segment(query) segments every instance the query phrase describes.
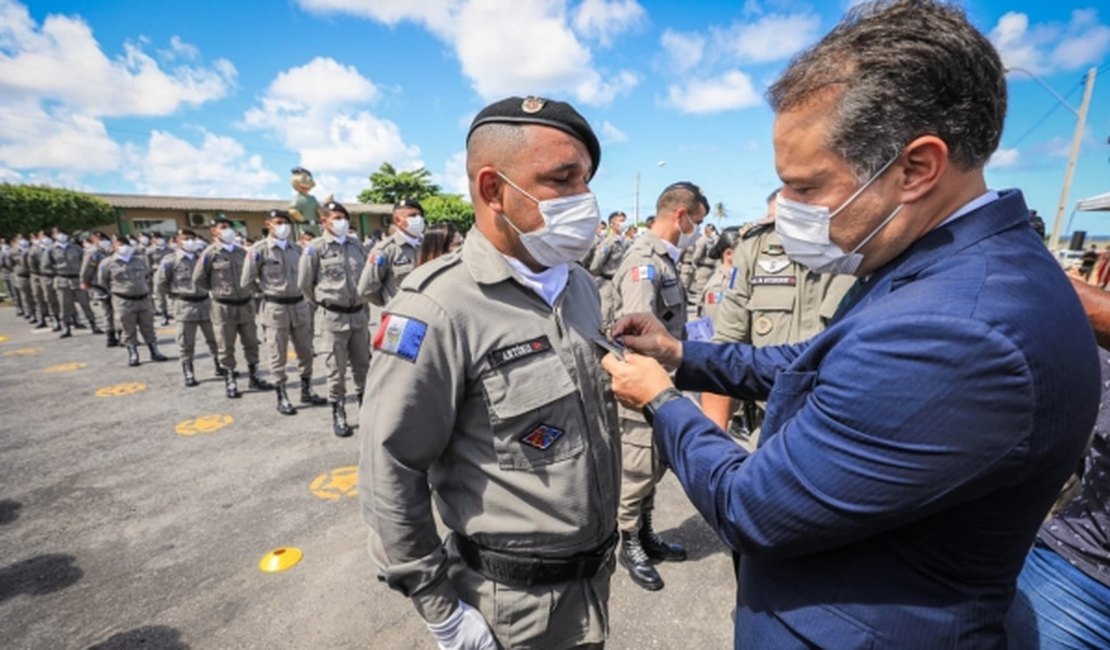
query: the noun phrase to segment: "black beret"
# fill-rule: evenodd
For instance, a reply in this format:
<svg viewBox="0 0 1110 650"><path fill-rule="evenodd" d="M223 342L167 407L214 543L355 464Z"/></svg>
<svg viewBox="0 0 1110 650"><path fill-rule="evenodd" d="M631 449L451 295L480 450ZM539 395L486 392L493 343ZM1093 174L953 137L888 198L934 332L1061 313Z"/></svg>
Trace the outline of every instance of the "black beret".
<svg viewBox="0 0 1110 650"><path fill-rule="evenodd" d="M349 218L349 213L346 207L340 203L335 201L329 201L323 206L325 210L330 211L340 212Z"/></svg>
<svg viewBox="0 0 1110 650"><path fill-rule="evenodd" d="M421 204L416 199L409 199L405 198L398 201L394 204L393 209L395 211L402 208L413 208L419 210L421 214L424 214L424 210Z"/></svg>
<svg viewBox="0 0 1110 650"><path fill-rule="evenodd" d="M213 218L213 226L221 224L233 225L230 219L225 216L217 216Z"/></svg>
<svg viewBox="0 0 1110 650"><path fill-rule="evenodd" d="M600 143L586 119L568 103L532 96L524 98L513 96L486 106L475 117L468 132L467 141L476 129L485 124L503 123L508 124L537 124L559 129L582 142L586 147L592 160L591 177L596 171L600 162Z"/></svg>
<svg viewBox="0 0 1110 650"><path fill-rule="evenodd" d="M279 218L287 220L291 220L289 212L285 210L277 209L272 209L268 211L267 219L277 219Z"/></svg>

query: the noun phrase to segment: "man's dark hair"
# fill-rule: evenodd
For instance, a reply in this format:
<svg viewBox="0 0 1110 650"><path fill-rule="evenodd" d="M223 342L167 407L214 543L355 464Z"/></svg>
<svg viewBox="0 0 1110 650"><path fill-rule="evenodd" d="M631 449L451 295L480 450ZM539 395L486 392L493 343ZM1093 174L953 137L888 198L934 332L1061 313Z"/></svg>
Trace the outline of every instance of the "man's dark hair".
<svg viewBox="0 0 1110 650"><path fill-rule="evenodd" d="M613 221L617 218L626 218L626 214L619 211L615 211L610 214L607 219L607 223L612 227Z"/></svg>
<svg viewBox="0 0 1110 650"><path fill-rule="evenodd" d="M673 211L681 207L685 207L689 213L695 213L698 207L705 199L699 186L687 181L681 181L672 184L665 188L657 200L656 207L656 214Z"/></svg>
<svg viewBox="0 0 1110 650"><path fill-rule="evenodd" d="M840 90L827 146L851 164L859 178L870 177L917 136L936 135L948 145L950 161L962 169L982 168L998 146L1006 114L1007 93L1004 69L998 53L986 37L970 24L961 8L935 0L878 0L854 6L839 24L814 47L793 59L784 73L766 93L775 114L798 108L826 91Z"/></svg>

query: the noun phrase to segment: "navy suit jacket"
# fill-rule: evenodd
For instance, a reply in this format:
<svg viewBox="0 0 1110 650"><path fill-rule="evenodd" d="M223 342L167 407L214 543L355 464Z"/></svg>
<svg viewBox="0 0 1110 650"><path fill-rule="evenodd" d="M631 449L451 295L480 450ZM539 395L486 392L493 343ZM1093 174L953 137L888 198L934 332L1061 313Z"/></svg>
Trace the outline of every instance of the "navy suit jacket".
<svg viewBox="0 0 1110 650"><path fill-rule="evenodd" d="M826 331L804 343L758 349L747 345L686 342L676 382L680 387L768 401L760 448L749 455L706 419L692 402L678 399L662 405L654 420L656 442L695 506L730 548L739 553L736 647L935 648L1005 646L1003 623L1024 558L1065 477L1074 469L1093 425L1099 398L1098 356L1093 334L1072 286L1028 223L1028 211L1019 191L1006 191L996 200L931 232L853 291Z"/></svg>

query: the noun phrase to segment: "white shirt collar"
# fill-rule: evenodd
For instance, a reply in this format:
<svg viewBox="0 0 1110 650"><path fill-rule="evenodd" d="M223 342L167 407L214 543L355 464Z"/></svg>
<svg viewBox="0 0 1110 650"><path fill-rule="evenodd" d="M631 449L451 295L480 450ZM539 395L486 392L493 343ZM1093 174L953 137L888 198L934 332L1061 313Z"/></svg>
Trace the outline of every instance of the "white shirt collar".
<svg viewBox="0 0 1110 650"><path fill-rule="evenodd" d="M408 243L415 248L419 248L421 244L421 239L419 238L409 236L406 232L402 230L398 230L399 233L404 240Z"/></svg>
<svg viewBox="0 0 1110 650"><path fill-rule="evenodd" d="M668 253L676 265L678 264L682 254L682 251L675 245L661 238L660 239L666 248Z"/></svg>
<svg viewBox="0 0 1110 650"><path fill-rule="evenodd" d="M965 204L936 227L941 227L953 221L998 199L999 195L996 191L987 189L988 191Z"/></svg>
<svg viewBox="0 0 1110 650"><path fill-rule="evenodd" d="M282 239L274 238L275 245L282 249L286 249L288 245L288 239Z"/></svg>
<svg viewBox="0 0 1110 650"><path fill-rule="evenodd" d="M569 276L569 269L567 263L538 272L534 271L518 260L507 255L503 255L508 264L517 272L524 284L536 292L549 306L553 306L555 301L567 284Z"/></svg>
<svg viewBox="0 0 1110 650"><path fill-rule="evenodd" d="M225 250L229 252L231 252L235 249L236 245L236 244L232 243L228 244L229 243L223 243L222 245Z"/></svg>

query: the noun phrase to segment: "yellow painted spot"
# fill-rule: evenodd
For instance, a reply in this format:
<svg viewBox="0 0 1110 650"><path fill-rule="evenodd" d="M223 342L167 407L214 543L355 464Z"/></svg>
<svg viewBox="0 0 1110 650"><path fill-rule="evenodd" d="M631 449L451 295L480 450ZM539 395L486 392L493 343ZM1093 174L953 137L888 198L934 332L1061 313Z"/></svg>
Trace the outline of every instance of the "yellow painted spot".
<svg viewBox="0 0 1110 650"><path fill-rule="evenodd" d="M73 362L69 363L66 363L50 366L44 369L44 372L51 373L61 373L70 372L82 369L86 367L86 363L82 362Z"/></svg>
<svg viewBox="0 0 1110 650"><path fill-rule="evenodd" d="M106 397L125 396L135 394L146 390L147 386L145 384L137 382L129 382L101 388L95 392L95 397Z"/></svg>
<svg viewBox="0 0 1110 650"><path fill-rule="evenodd" d="M263 556L259 564L259 568L264 572L271 573L276 573L284 571L296 565L301 559L303 554L300 549L293 547L283 547L271 551Z"/></svg>
<svg viewBox="0 0 1110 650"><path fill-rule="evenodd" d="M298 357L297 353L293 350L288 350L287 355L287 359L293 361L294 361L298 359Z"/></svg>
<svg viewBox="0 0 1110 650"><path fill-rule="evenodd" d="M357 466L343 466L335 469L314 479L310 485L310 489L315 496L327 500L337 500L347 497L353 497L358 495L357 487L358 471Z"/></svg>
<svg viewBox="0 0 1110 650"><path fill-rule="evenodd" d="M162 335L176 335L176 328L172 327L164 327L157 330L157 334Z"/></svg>
<svg viewBox="0 0 1110 650"><path fill-rule="evenodd" d="M27 347L7 351L2 354L5 356L31 356L37 354L42 351L42 347Z"/></svg>
<svg viewBox="0 0 1110 650"><path fill-rule="evenodd" d="M0 342L6 342L10 340L10 337L5 335L0 335Z"/></svg>
<svg viewBox="0 0 1110 650"><path fill-rule="evenodd" d="M225 427L233 422L234 418L229 415L212 414L200 416L180 422L175 427L175 432L180 435L187 436L210 433Z"/></svg>

